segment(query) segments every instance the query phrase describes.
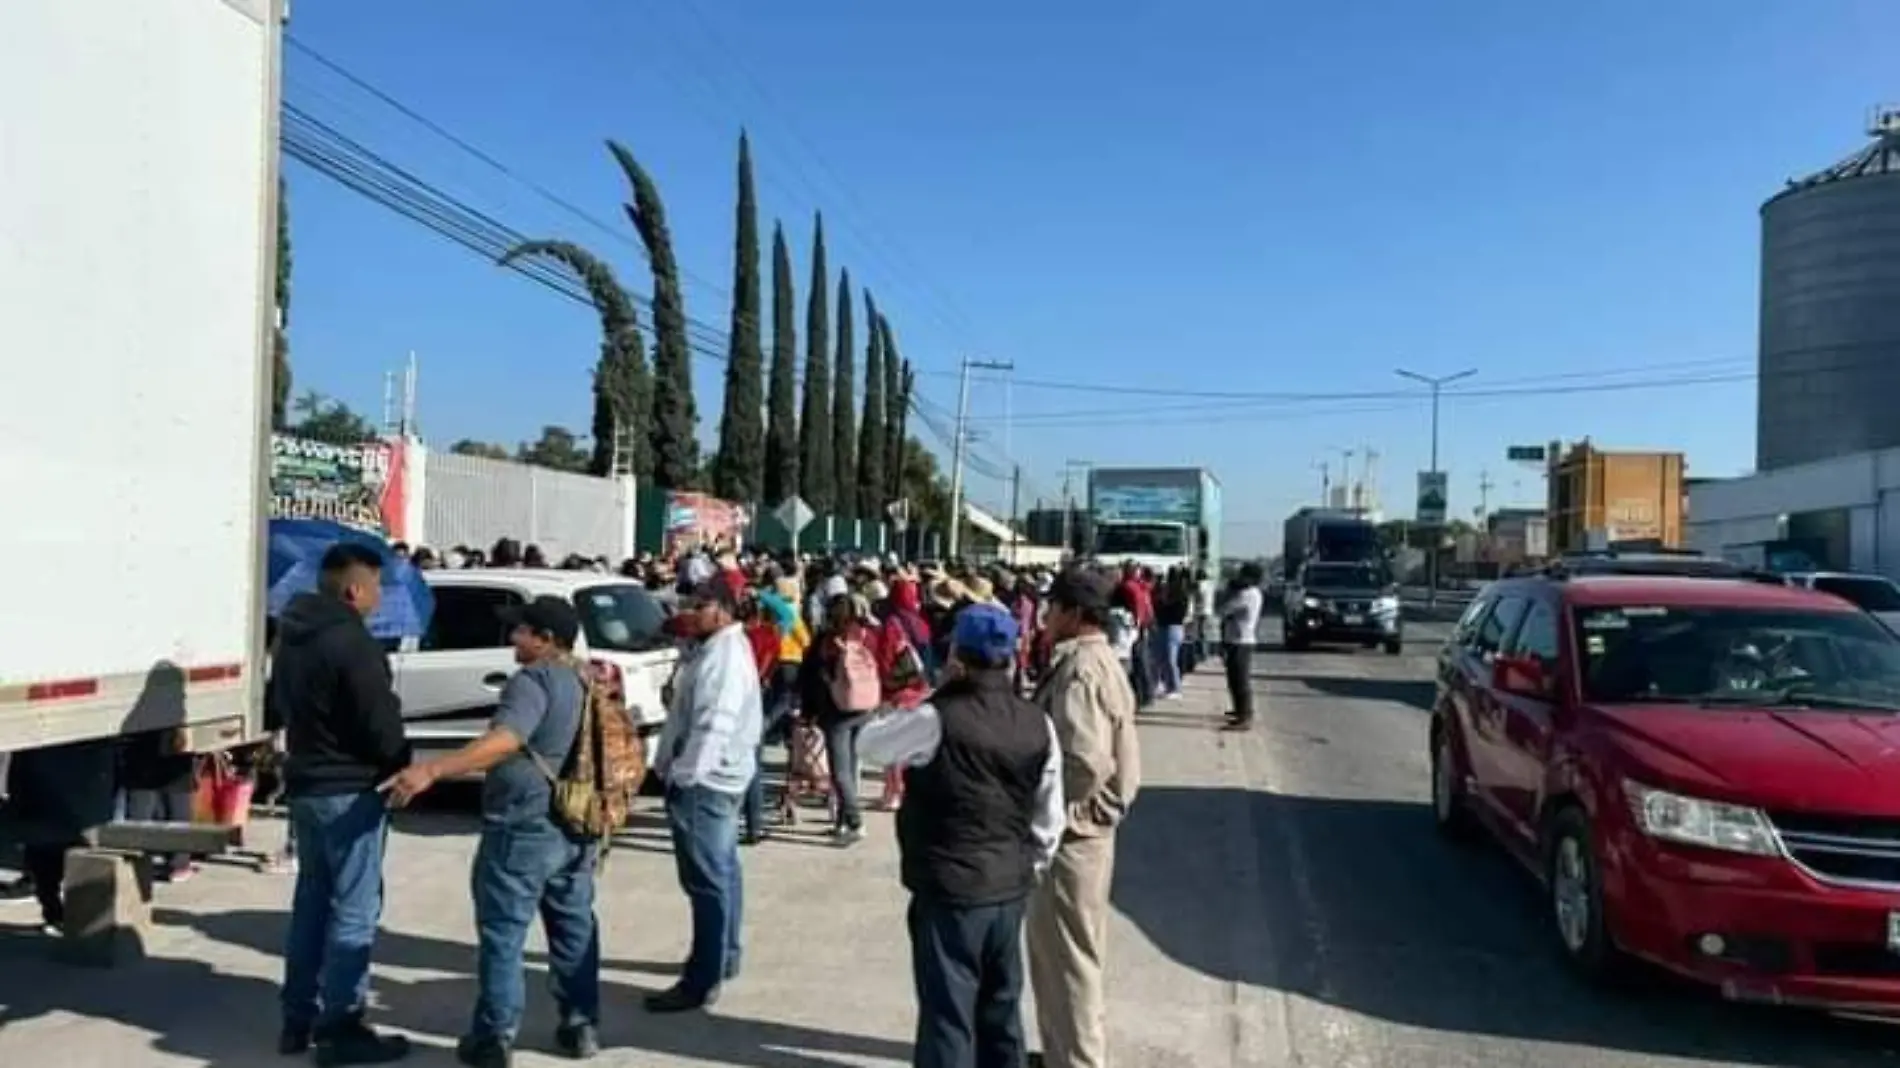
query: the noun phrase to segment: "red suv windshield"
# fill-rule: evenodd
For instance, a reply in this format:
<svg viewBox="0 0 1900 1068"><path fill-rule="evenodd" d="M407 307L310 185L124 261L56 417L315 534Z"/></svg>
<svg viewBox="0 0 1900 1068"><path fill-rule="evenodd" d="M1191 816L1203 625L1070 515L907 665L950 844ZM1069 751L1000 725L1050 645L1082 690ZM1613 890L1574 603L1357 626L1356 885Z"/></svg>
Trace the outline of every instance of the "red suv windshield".
<svg viewBox="0 0 1900 1068"><path fill-rule="evenodd" d="M1583 606L1574 610L1577 657L1585 700L1596 703L1639 703L1665 701L1748 704L1849 706L1900 711L1900 640L1871 618L1859 613L1723 607L1633 606Z"/></svg>

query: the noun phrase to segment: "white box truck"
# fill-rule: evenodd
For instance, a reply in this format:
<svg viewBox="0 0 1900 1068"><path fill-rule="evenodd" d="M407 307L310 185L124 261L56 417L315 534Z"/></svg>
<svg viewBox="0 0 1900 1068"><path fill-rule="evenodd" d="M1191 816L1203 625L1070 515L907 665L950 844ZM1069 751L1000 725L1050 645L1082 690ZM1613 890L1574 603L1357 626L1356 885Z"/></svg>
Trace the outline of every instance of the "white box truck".
<svg viewBox="0 0 1900 1068"><path fill-rule="evenodd" d="M262 590L268 446L282 0L28 0L0 4L0 568L0 753L155 729L188 727L194 750L229 746L260 735L263 647Z"/></svg>

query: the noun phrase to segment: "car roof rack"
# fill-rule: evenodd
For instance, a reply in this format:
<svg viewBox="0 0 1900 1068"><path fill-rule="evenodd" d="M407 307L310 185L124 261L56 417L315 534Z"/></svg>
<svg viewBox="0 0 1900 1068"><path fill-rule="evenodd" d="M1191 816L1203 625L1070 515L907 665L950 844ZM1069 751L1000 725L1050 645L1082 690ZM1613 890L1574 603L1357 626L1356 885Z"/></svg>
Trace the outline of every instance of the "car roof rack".
<svg viewBox="0 0 1900 1068"><path fill-rule="evenodd" d="M1724 559L1686 550L1662 550L1646 549L1642 551L1601 550L1565 554L1549 562L1537 573L1557 580L1586 576L1607 576L1701 578L1751 581L1773 585L1786 585L1786 579L1780 573L1740 565Z"/></svg>

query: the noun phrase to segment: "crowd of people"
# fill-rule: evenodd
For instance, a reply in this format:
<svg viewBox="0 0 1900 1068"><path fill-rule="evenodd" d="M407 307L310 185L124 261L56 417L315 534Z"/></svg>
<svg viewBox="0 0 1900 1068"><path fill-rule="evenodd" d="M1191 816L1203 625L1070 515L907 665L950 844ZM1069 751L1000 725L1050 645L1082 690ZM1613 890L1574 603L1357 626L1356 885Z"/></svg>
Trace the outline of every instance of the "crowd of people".
<svg viewBox="0 0 1900 1068"><path fill-rule="evenodd" d="M956 1068L1043 1064L1087 1068L1107 1063L1104 967L1115 834L1139 792L1138 711L1183 693L1183 678L1219 643L1236 693L1229 724L1243 730L1252 720L1244 674L1260 606L1257 572L1244 572L1219 592L1204 573L1081 564L1062 569L908 565L893 557L746 553L711 545L669 560L634 558L620 569L674 595L669 627L682 650L652 768L662 782L679 886L692 908L691 950L675 984L646 998L650 1013L690 1012L709 1006L742 971L745 899L741 850L823 806L835 844L849 848L865 835L864 765L882 769L880 807L896 811L918 1006L915 1064ZM561 818L573 767L586 749L592 685L574 650L581 626L573 604L548 596L518 607L508 620L517 663L486 732L452 754L421 760L410 747L384 655L363 624L381 601L383 555L357 543L339 543L324 558L317 590L295 597L278 619L268 701L284 732L282 777L298 859L285 954L280 1051L333 1065L388 1063L408 1055L407 1042L366 1024L371 956L380 920L389 814L447 779L482 775L482 828L472 875L478 990L458 1059L479 1068L509 1064L525 1007L524 956L530 925L541 917L559 1023L555 1048L578 1059L599 1051L601 943L594 902L598 862L612 838ZM544 567L539 551L505 540L488 553L396 548L418 566ZM1034 990L1042 1053L1029 1055L1019 1016L1025 977ZM782 741L791 755L782 782L764 775L766 747ZM606 571L606 561L573 558L565 566Z"/></svg>

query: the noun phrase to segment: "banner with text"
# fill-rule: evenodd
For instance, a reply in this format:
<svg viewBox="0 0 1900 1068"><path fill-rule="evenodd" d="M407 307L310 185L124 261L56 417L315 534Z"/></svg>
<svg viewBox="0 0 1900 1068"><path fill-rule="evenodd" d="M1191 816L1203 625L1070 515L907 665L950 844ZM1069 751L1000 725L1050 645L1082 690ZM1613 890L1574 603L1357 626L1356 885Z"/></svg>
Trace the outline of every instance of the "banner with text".
<svg viewBox="0 0 1900 1068"><path fill-rule="evenodd" d="M1446 519L1448 494L1448 475L1441 471L1419 471L1417 478L1417 497L1415 509L1415 521L1420 524L1431 526L1443 525Z"/></svg>
<svg viewBox="0 0 1900 1068"><path fill-rule="evenodd" d="M736 549L745 523L745 512L742 507L731 502L704 494L688 492L675 492L668 495L664 548L665 553L670 556L690 551L703 545L717 549Z"/></svg>
<svg viewBox="0 0 1900 1068"><path fill-rule="evenodd" d="M327 520L394 539L404 538L405 482L403 472L404 449L400 442L380 441L340 446L279 433L272 435L269 518Z"/></svg>

